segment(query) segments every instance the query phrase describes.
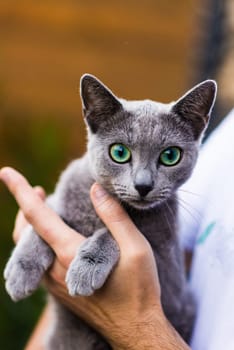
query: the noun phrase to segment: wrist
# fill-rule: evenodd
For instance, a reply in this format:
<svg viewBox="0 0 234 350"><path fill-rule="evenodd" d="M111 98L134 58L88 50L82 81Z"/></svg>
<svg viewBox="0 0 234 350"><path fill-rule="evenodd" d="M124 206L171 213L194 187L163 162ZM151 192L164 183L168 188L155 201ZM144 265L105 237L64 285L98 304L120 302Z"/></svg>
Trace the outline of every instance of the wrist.
<svg viewBox="0 0 234 350"><path fill-rule="evenodd" d="M166 318L161 308L157 307L148 313L143 317L141 319L131 322L131 324L126 325L126 328L122 327L120 331L116 330L115 334L112 333L112 339L108 339L113 349L114 350L140 350L144 349L163 350L172 350L176 349L185 350L189 350L189 347L183 340Z"/></svg>

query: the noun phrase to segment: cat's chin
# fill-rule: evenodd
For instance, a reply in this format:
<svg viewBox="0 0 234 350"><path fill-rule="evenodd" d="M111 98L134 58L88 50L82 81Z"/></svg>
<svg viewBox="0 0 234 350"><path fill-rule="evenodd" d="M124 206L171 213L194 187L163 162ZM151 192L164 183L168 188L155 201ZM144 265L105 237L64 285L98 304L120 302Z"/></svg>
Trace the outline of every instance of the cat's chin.
<svg viewBox="0 0 234 350"><path fill-rule="evenodd" d="M152 202L141 200L132 200L132 201L125 202L128 206L138 210L147 210L152 209L161 204L158 202Z"/></svg>

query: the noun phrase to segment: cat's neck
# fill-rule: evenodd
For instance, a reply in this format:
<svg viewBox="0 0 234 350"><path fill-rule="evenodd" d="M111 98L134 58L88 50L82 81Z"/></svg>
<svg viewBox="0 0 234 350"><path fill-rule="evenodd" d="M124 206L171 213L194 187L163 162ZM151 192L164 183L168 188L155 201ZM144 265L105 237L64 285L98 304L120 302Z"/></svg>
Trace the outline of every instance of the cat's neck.
<svg viewBox="0 0 234 350"><path fill-rule="evenodd" d="M149 241L153 245L161 246L159 245L163 244L163 245L167 242L177 239L177 198L175 193L170 198L159 205L147 210L141 210L131 207L126 204L123 205L125 209L128 213L130 217L138 228L142 233Z"/></svg>

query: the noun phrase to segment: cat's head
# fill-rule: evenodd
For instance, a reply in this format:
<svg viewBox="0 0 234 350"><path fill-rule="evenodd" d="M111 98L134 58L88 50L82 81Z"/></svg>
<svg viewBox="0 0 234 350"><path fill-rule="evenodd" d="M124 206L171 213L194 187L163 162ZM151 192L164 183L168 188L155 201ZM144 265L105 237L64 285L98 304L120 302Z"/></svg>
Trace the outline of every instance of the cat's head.
<svg viewBox="0 0 234 350"><path fill-rule="evenodd" d="M141 209L146 209L156 206L170 197L182 183L186 181L190 175L195 164L202 135L207 126L212 108L215 100L217 87L214 81L208 80L196 86L175 102L168 104L154 102L150 100L134 101L128 101L118 98L105 86L97 79L91 75L86 74L81 79L81 95L85 120L88 127L88 151L92 173L96 181L103 185L110 193L129 205Z"/></svg>

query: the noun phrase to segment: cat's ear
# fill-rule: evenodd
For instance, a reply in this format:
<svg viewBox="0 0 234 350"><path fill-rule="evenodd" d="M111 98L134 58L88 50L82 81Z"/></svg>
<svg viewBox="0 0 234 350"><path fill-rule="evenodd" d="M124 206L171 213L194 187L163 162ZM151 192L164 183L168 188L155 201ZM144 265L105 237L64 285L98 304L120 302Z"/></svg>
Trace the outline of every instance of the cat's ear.
<svg viewBox="0 0 234 350"><path fill-rule="evenodd" d="M184 119L190 122L193 130L195 139L198 139L206 128L207 127L211 112L215 102L217 90L217 83L213 80L207 80L195 86L194 88L190 90L175 103L172 109L172 111Z"/></svg>
<svg viewBox="0 0 234 350"><path fill-rule="evenodd" d="M86 74L81 77L80 86L81 96L84 116L90 128L93 133L97 132L98 129L103 121L109 117L112 116L122 108L122 106L120 102L108 88L95 77L89 74Z"/></svg>

